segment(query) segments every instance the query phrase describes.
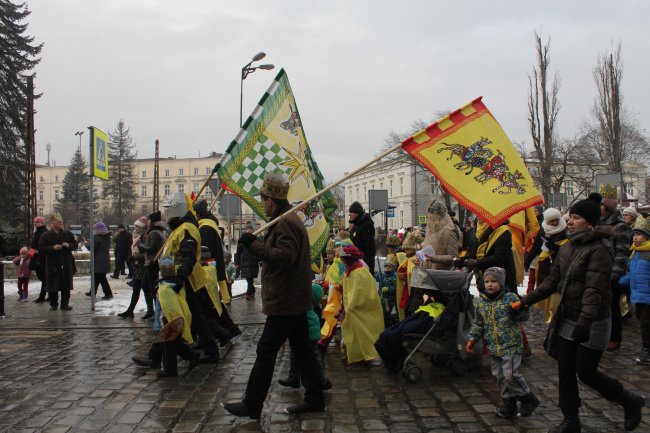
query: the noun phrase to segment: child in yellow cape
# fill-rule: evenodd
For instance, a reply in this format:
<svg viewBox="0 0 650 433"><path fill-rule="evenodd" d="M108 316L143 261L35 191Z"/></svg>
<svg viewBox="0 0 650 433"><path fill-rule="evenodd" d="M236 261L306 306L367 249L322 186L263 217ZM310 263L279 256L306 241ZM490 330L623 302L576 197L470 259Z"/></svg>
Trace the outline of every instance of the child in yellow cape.
<svg viewBox="0 0 650 433"><path fill-rule="evenodd" d="M345 266L339 256L340 250L346 246L351 245L351 240L349 243L345 241L334 242L334 240L330 240L327 247L328 261L323 287L328 289L326 306L323 308L322 315L324 322L321 329L321 338L317 344L323 358L326 354L327 348L335 333L338 324L343 301L341 287L342 280L345 270Z"/></svg>
<svg viewBox="0 0 650 433"><path fill-rule="evenodd" d="M352 245L345 247L339 255L346 268L342 281L343 303L345 314L341 328L348 364L365 361L370 361L380 358L374 346L375 342L384 328L383 313L374 278L362 261L363 253L356 247Z"/></svg>
<svg viewBox="0 0 650 433"><path fill-rule="evenodd" d="M410 293L410 280L413 267L420 266L420 262L415 254L419 244L422 240L420 237L413 233L409 233L402 245L402 248L405 254L405 258L400 264L397 270L396 293L396 298L398 305L398 317L400 321L404 319L406 315L405 310L408 304Z"/></svg>

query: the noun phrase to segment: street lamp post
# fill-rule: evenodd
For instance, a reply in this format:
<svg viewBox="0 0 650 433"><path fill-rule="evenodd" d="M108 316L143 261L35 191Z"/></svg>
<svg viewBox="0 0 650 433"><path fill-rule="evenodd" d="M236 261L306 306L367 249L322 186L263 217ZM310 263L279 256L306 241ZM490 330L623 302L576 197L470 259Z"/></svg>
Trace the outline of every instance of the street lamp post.
<svg viewBox="0 0 650 433"><path fill-rule="evenodd" d="M240 101L240 129L243 123L242 119L243 105L243 83L247 76L252 73L257 69L270 70L274 68L274 64L263 64L255 67L251 66L253 62L263 59L266 55L264 52L260 52L253 56L251 61L242 68L241 73L241 78Z"/></svg>

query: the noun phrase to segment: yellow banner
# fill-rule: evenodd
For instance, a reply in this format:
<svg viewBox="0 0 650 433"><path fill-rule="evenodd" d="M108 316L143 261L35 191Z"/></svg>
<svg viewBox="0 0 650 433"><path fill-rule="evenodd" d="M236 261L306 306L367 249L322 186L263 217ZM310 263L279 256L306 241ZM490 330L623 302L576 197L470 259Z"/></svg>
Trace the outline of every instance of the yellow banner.
<svg viewBox="0 0 650 433"><path fill-rule="evenodd" d="M543 203L542 197L537 189L521 157L499 124L479 98L409 138L402 143L403 148L437 177L443 187L463 205L493 227L497 227L510 216L526 208Z"/></svg>
<svg viewBox="0 0 650 433"><path fill-rule="evenodd" d="M108 165L108 138L107 134L98 129L93 127L91 130L93 147L93 176L106 180L109 180Z"/></svg>

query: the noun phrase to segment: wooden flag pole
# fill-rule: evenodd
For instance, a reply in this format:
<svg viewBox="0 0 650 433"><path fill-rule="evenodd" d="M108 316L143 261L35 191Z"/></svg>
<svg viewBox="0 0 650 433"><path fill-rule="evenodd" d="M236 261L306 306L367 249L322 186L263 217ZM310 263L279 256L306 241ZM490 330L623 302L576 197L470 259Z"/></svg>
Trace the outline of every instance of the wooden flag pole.
<svg viewBox="0 0 650 433"><path fill-rule="evenodd" d="M389 154L401 148L402 143L399 143L379 155L367 163L355 170L347 174L347 175L306 199L289 210L255 231L253 234L257 236L278 222L281 218L290 213L294 212L304 205L326 193L343 182L354 176L369 166L377 162Z"/></svg>
<svg viewBox="0 0 650 433"><path fill-rule="evenodd" d="M221 188L212 201L210 207L209 206L209 211L211 212L219 199L220 199L223 194L223 188Z"/></svg>

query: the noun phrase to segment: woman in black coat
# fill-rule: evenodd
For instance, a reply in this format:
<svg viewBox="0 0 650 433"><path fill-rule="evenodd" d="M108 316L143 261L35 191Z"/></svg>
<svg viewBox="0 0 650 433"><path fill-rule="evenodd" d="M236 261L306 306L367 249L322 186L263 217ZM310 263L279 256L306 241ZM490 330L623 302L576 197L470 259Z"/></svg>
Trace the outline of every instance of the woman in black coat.
<svg viewBox="0 0 650 433"><path fill-rule="evenodd" d="M110 271L110 232L107 226L102 221L98 221L94 226L94 263L95 285L95 292L97 292L97 287L101 284L104 295L101 299L111 299L113 296L111 289L106 276ZM89 290L86 295L91 297L91 293Z"/></svg>

